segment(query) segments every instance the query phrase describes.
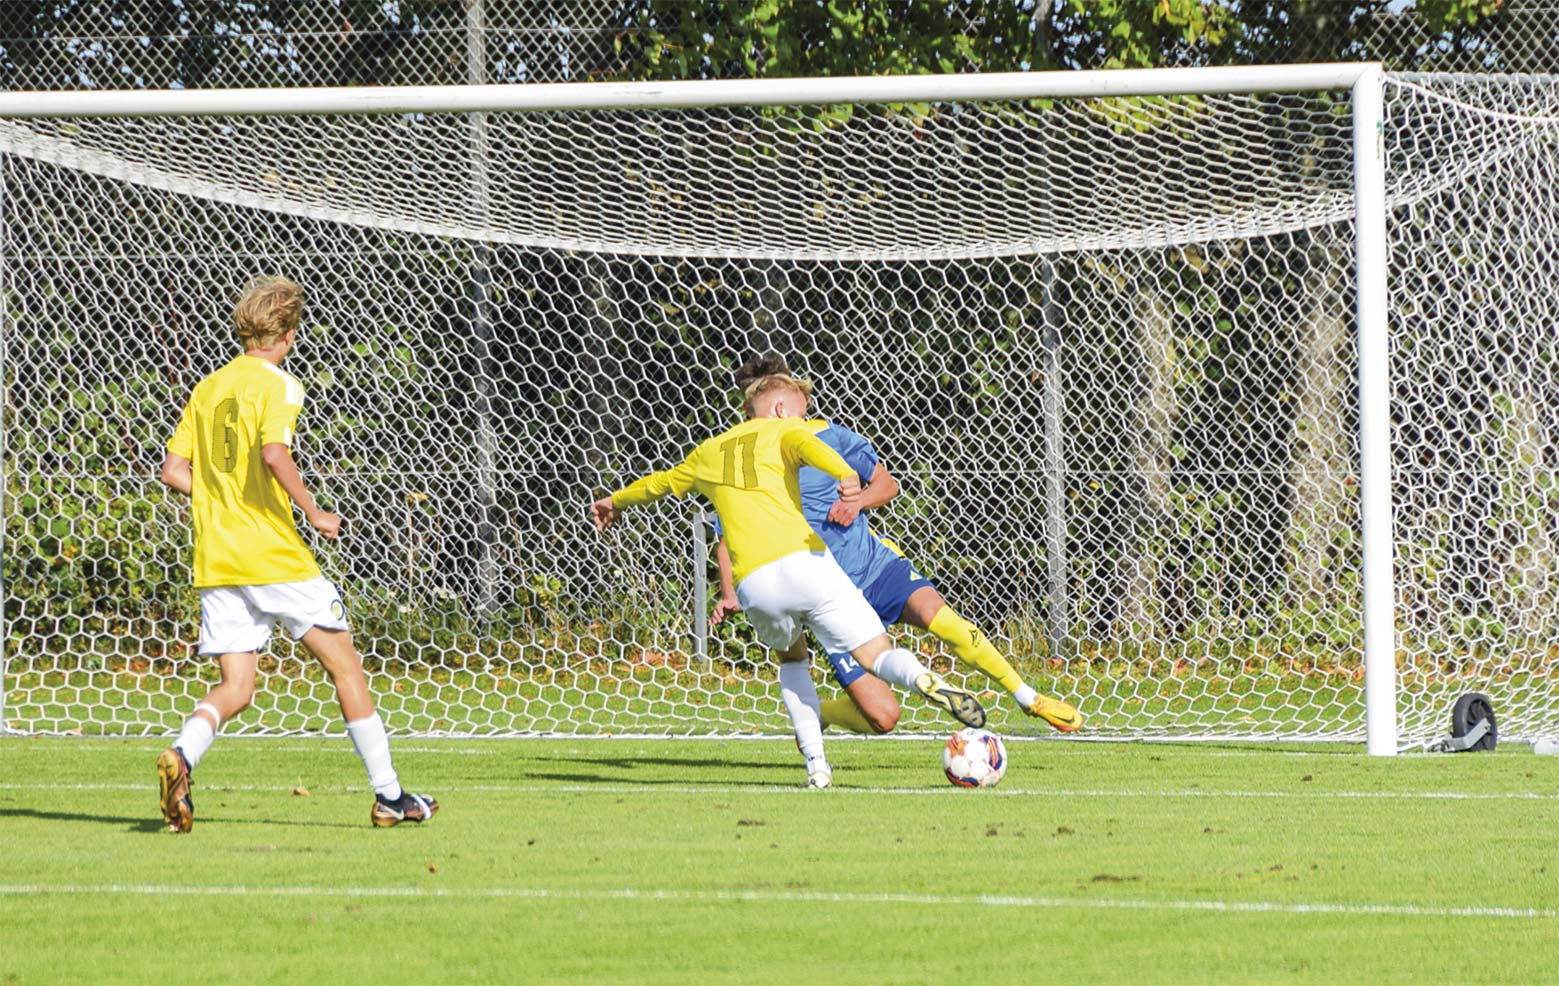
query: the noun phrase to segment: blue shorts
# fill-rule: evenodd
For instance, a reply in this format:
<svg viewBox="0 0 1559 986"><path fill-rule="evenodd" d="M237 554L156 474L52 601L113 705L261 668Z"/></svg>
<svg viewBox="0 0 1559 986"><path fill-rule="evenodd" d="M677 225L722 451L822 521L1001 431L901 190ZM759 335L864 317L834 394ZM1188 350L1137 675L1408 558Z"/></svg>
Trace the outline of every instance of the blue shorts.
<svg viewBox="0 0 1559 986"><path fill-rule="evenodd" d="M909 599L915 592L924 587L934 587L933 583L915 570L907 558L897 557L883 568L872 582L861 588L867 600L875 610L885 627L898 622ZM832 667L835 679L841 688L845 688L867 673L849 654L829 654L828 659Z"/></svg>

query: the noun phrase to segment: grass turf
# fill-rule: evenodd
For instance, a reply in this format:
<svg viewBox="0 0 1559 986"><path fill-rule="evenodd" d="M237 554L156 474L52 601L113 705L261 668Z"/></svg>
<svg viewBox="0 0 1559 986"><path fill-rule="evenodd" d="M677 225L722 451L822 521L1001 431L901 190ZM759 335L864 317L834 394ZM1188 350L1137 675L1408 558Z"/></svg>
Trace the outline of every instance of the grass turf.
<svg viewBox="0 0 1559 986"><path fill-rule="evenodd" d="M958 791L941 780L935 744L892 740L832 743L836 789L805 793L796 751L788 742L599 740L398 741L400 774L444 803L430 825L371 830L360 766L344 739L223 740L197 772L195 830L185 837L160 831L152 769L155 740L0 739L0 985L69 981L332 982L391 978L419 982L1530 982L1552 980L1559 953L1559 763L1511 746L1497 753L1367 759L1352 748L1014 743L1006 780L995 791Z"/></svg>

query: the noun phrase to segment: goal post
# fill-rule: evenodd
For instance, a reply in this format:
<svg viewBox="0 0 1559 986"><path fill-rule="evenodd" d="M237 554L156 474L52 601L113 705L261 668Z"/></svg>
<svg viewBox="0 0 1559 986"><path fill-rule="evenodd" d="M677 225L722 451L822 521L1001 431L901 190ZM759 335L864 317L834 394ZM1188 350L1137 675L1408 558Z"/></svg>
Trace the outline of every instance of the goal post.
<svg viewBox="0 0 1559 986"><path fill-rule="evenodd" d="M423 734L718 734L782 731L766 657L740 628L702 629L712 563L699 512L664 505L600 541L582 523L585 500L673 457L736 414L730 369L760 349L778 349L819 380L819 411L871 437L906 489L879 523L1040 689L1078 699L1102 738L1348 739L1384 756L1436 733L1456 687L1507 688L1536 711L1501 730L1515 737L1553 722L1553 660L1540 650L1550 557L1541 510L1554 443L1535 431L1548 402L1546 349L1511 363L1470 413L1434 381L1476 388L1496 354L1438 338L1476 299L1470 247L1415 255L1450 236L1450 220L1511 221L1492 187L1457 193L1497 125L1513 135L1497 164L1544 174L1553 144L1540 83L1506 96L1500 80L1395 81L1374 64L984 75L414 88L0 94L3 309L5 593L0 728L25 732L168 733L209 675L189 649L194 627L184 517L150 469L189 385L225 359L231 295L250 273L292 271L311 296L294 368L309 389L299 454L310 477L358 530L322 560L344 587L393 726ZM248 732L334 729L318 674L280 643ZM1452 499L1454 463L1475 467L1504 538L1462 573L1481 518ZM1542 236L1503 259L1540 278ZM1430 148L1416 127L1478 136ZM902 729L942 728L911 701ZM1500 304L1540 304L1501 280ZM1035 732L1021 717L999 716L1004 732Z"/></svg>
<svg viewBox="0 0 1559 986"><path fill-rule="evenodd" d="M1358 372L1362 549L1363 611L1367 753L1389 757L1397 752L1396 697L1396 649L1390 412L1391 392L1389 346L1383 83L1383 73L1379 65L1366 65L1352 84L1352 136L1354 155Z"/></svg>

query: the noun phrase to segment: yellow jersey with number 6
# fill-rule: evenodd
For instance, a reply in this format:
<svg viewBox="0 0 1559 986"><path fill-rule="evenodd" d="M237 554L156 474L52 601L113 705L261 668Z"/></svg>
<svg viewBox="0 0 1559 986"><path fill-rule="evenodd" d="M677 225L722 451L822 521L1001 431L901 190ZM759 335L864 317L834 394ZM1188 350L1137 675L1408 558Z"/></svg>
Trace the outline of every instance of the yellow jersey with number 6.
<svg viewBox="0 0 1559 986"><path fill-rule="evenodd" d="M240 355L196 385L166 450L191 461L193 474L194 584L197 588L262 585L308 580L320 576L319 566L296 530L290 498L261 457L265 444L292 445L295 426L303 401L303 387L297 379L263 358Z"/></svg>
<svg viewBox="0 0 1559 986"><path fill-rule="evenodd" d="M701 443L679 466L649 475L611 496L615 507L637 506L667 495L681 496L696 490L708 499L719 514L736 582L764 564L800 551L821 552L827 547L802 514L798 469L805 463L841 480L855 473L842 457L815 435L828 423L791 418L756 418L742 423Z"/></svg>

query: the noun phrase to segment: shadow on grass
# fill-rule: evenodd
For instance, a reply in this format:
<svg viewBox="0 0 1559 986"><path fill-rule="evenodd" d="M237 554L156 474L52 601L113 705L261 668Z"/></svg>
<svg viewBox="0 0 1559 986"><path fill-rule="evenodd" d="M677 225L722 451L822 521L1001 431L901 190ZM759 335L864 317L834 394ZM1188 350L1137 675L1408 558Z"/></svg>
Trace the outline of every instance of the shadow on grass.
<svg viewBox="0 0 1559 986"><path fill-rule="evenodd" d="M1151 750L1156 754L1162 753L1193 754L1198 751L1209 751L1245 753L1302 754L1309 756L1359 757L1366 754L1362 744L1345 743L1331 744L1294 744L1251 742L1198 742L1139 742L1130 744L1136 749Z"/></svg>
<svg viewBox="0 0 1559 986"><path fill-rule="evenodd" d="M619 776L604 776L588 774L572 774L549 772L527 772L523 775L527 780L554 781L569 784L590 784L613 785L630 784L634 786L664 786L673 788L714 786L719 787L765 789L775 786L775 782L741 782L724 777L706 778L674 778L658 779L626 778ZM799 776L801 771L798 765L794 771Z"/></svg>
<svg viewBox="0 0 1559 986"><path fill-rule="evenodd" d="M639 767L672 767L795 771L802 765L799 758L794 762L760 762L738 761L713 757L706 759L644 756L640 757L567 757L545 756L546 760L553 762L567 762L629 770Z"/></svg>
<svg viewBox="0 0 1559 986"><path fill-rule="evenodd" d="M76 812L47 811L31 809L0 808L0 819L13 818L27 818L52 821L81 822L109 825L126 825L131 832L152 833L166 831L166 823L159 819L137 818ZM322 821L318 822L261 818L241 818L197 816L197 824L240 824L247 825L346 828L363 828L367 826Z"/></svg>

